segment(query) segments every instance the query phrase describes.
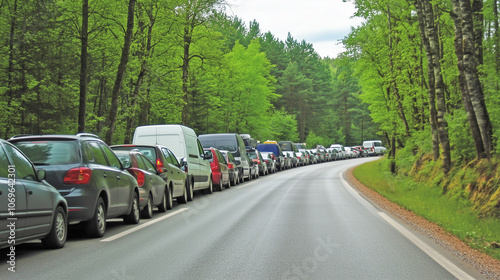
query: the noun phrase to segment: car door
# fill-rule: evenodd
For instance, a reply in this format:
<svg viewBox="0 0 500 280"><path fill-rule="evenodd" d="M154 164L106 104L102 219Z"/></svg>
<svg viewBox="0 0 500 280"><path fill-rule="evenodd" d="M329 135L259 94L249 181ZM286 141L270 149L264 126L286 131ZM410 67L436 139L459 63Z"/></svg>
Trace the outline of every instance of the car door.
<svg viewBox="0 0 500 280"><path fill-rule="evenodd" d="M184 191L185 181L184 183L185 175L180 168L180 165L175 156L171 151L166 148L162 148L162 153L167 161L169 166L168 170L170 179L173 184L173 197L178 197L183 195Z"/></svg>
<svg viewBox="0 0 500 280"><path fill-rule="evenodd" d="M87 141L85 145L89 159L89 168L92 169L92 180L95 180L96 188L98 189L97 194L103 189L105 190L108 197L108 203L106 213L107 216L115 216L118 210L117 208L119 204L118 197L118 191L116 187L116 179L113 175L113 170L108 166L108 162L105 155L103 150L100 147L98 141ZM97 197L91 198L97 201Z"/></svg>
<svg viewBox="0 0 500 280"><path fill-rule="evenodd" d="M165 182L162 177L161 177L157 175L157 171L155 167L150 161L148 158L142 155L139 155L138 160L140 159L142 162L142 169L147 173L144 173L148 175L146 179L150 181L153 195L153 205L157 205L161 202L163 198L163 194L165 187Z"/></svg>
<svg viewBox="0 0 500 280"><path fill-rule="evenodd" d="M224 156L223 156L219 150L216 151L221 171L221 185L225 183L223 182L229 182L229 173L227 163Z"/></svg>
<svg viewBox="0 0 500 280"><path fill-rule="evenodd" d="M132 175L123 170L121 163L119 159L109 147L103 143L99 142L100 147L104 152L108 161L108 170L111 175L114 182L113 187L118 195L116 208L118 215L126 214L130 212L129 211L132 199L133 191L134 185L133 187Z"/></svg>
<svg viewBox="0 0 500 280"><path fill-rule="evenodd" d="M24 195L26 211L26 216L24 224L24 231L23 236L33 236L48 233L52 222L52 206L53 204L51 192L45 184L39 181L38 181L35 168L27 158L19 151L10 144L5 144L4 146L6 154L8 155L15 169L17 175L16 180L16 185L22 185L24 188ZM16 213L20 209L17 207L18 201L16 196ZM23 200L22 195L21 196L21 200Z"/></svg>
<svg viewBox="0 0 500 280"><path fill-rule="evenodd" d="M0 247L11 245L15 245L14 243L16 238L20 238L24 236L24 227L26 216L27 207L26 206L26 194L24 186L21 182L17 182L17 175L15 165L10 161L5 152L1 143L0 146ZM10 194L14 194L14 199ZM15 229L15 232L11 231Z"/></svg>
<svg viewBox="0 0 500 280"><path fill-rule="evenodd" d="M211 175L211 168L209 160L205 159L203 147L198 139L196 139L196 141L198 148L198 161L199 169L198 174L199 178L200 186L205 187L209 186L209 182Z"/></svg>

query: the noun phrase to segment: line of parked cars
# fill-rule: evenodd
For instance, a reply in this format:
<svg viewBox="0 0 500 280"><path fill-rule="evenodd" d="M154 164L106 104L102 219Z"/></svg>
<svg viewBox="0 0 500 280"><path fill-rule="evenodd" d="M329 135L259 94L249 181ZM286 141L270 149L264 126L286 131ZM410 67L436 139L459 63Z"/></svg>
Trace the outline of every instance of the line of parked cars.
<svg viewBox="0 0 500 280"><path fill-rule="evenodd" d="M196 135L193 129L180 125L150 125L137 127L131 144L109 146L95 135L84 133L73 135L19 135L7 140L0 140L0 248L9 247L29 240L40 239L47 248L61 248L65 244L69 225L79 224L88 237L102 237L106 230L106 219L121 217L126 224L138 224L141 218L152 218L155 208L160 212L165 212L173 207L174 199L181 205L193 200L195 192L202 191L208 194L279 171L299 166L348 158L347 154L359 148L346 149L342 146L307 148L304 143L293 143L289 141L266 141L260 144L247 134L228 133ZM370 154L362 146L360 151Z"/></svg>

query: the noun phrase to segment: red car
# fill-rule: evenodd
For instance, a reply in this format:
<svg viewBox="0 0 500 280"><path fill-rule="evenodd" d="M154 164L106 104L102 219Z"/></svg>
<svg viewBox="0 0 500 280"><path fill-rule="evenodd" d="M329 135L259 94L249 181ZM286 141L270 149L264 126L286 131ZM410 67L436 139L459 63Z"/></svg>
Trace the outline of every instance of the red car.
<svg viewBox="0 0 500 280"><path fill-rule="evenodd" d="M228 166L226 161L224 157L220 151L216 148L211 148L205 148L204 151L210 151L212 154L212 159L209 160L211 166L212 172L212 182L216 189L221 192L224 187L230 187L230 183Z"/></svg>

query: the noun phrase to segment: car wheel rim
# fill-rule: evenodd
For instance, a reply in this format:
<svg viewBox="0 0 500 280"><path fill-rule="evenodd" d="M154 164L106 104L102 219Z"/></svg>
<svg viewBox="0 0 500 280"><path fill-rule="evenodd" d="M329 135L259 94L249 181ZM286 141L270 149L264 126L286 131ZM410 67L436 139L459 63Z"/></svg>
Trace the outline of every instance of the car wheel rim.
<svg viewBox="0 0 500 280"><path fill-rule="evenodd" d="M56 234L57 238L59 241L63 241L65 239L66 233L65 221L64 216L62 213L58 213L56 219Z"/></svg>
<svg viewBox="0 0 500 280"><path fill-rule="evenodd" d="M151 196L148 200L148 205L147 203L148 211L149 216L152 216L153 212L152 203Z"/></svg>
<svg viewBox="0 0 500 280"><path fill-rule="evenodd" d="M105 223L105 219L104 208L102 204L100 204L98 208L97 219L98 227L100 232L102 232L104 231Z"/></svg>
<svg viewBox="0 0 500 280"><path fill-rule="evenodd" d="M137 221L139 218L139 210L138 201L136 197L134 197L133 209L134 213L134 217Z"/></svg>
<svg viewBox="0 0 500 280"><path fill-rule="evenodd" d="M168 200L168 204L170 208L173 204L173 198L171 192L168 192L168 198L167 196Z"/></svg>
<svg viewBox="0 0 500 280"><path fill-rule="evenodd" d="M163 208L167 209L166 208L167 204L167 197L165 192L164 191L163 200L163 206L162 204Z"/></svg>

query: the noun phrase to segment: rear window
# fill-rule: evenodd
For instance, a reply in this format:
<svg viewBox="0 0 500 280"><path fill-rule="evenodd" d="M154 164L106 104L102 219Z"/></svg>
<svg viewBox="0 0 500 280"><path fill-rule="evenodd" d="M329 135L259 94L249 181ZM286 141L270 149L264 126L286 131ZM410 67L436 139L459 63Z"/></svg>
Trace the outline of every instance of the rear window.
<svg viewBox="0 0 500 280"><path fill-rule="evenodd" d="M257 146L257 150L259 150L261 152L265 151L266 152L272 152L276 155L278 154L278 150L277 145L269 144L260 144Z"/></svg>
<svg viewBox="0 0 500 280"><path fill-rule="evenodd" d="M236 137L232 136L225 136L221 137L214 138L210 137L199 137L199 139L202 144L204 148L208 148L212 147L216 148L220 150L227 150L231 152L236 152L238 151L237 146Z"/></svg>
<svg viewBox="0 0 500 280"><path fill-rule="evenodd" d="M258 159L257 155L255 151L247 151L248 156L252 159Z"/></svg>
<svg viewBox="0 0 500 280"><path fill-rule="evenodd" d="M117 151L126 151L137 150L147 157L150 161L155 162L156 162L156 149L153 147L139 147L133 146L127 147L129 146L125 147L113 147L112 150Z"/></svg>
<svg viewBox="0 0 500 280"><path fill-rule="evenodd" d="M279 142L279 144L282 150L285 151L293 151L292 144L291 142Z"/></svg>
<svg viewBox="0 0 500 280"><path fill-rule="evenodd" d="M12 143L16 146L35 164L47 164L51 165L80 163L79 143L75 140L34 140L32 141L22 141Z"/></svg>

